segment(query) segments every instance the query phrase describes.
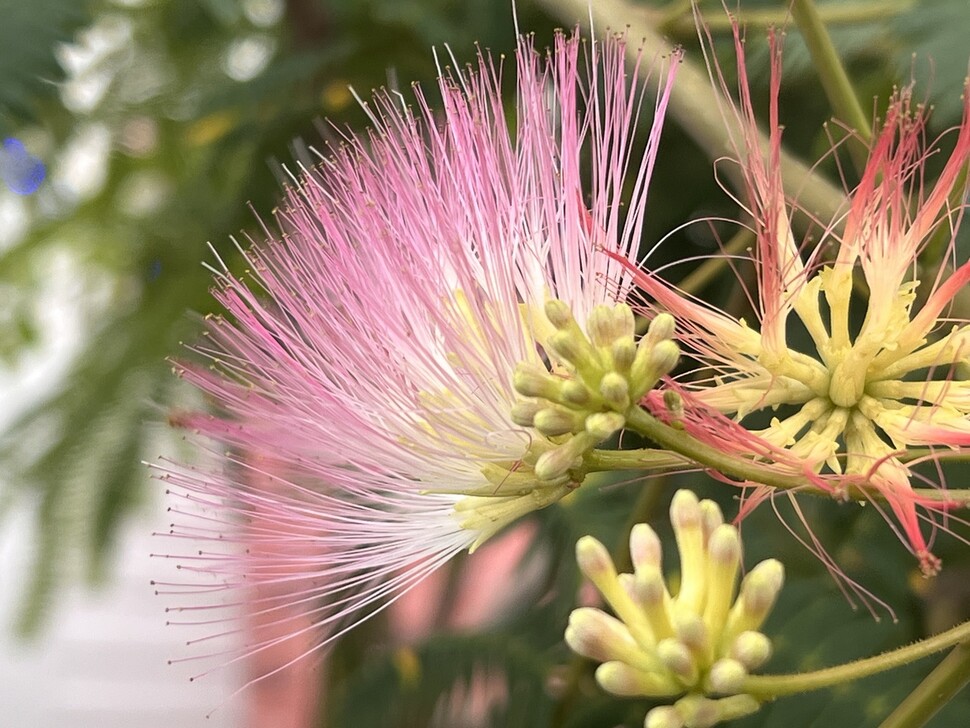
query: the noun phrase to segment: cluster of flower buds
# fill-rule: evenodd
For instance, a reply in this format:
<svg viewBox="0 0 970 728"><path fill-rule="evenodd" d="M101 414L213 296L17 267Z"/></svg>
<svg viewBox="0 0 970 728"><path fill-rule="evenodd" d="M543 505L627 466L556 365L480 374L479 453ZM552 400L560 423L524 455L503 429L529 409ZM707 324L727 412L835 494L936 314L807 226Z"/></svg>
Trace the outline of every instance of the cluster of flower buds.
<svg viewBox="0 0 970 728"><path fill-rule="evenodd" d="M710 500L699 501L691 491L679 490L673 498L670 513L681 561L680 589L671 597L661 570L661 547L657 535L646 523L633 527L629 541L634 574L618 574L606 548L589 535L577 542L577 560L582 571L603 596L618 618L591 607L573 610L564 637L574 652L602 663L596 670L596 680L603 689L617 696L682 697L672 705L657 707L647 713L644 728L703 728L757 711L760 702L742 691L746 677L769 658L772 644L759 630L784 582L783 566L776 560L762 561L745 576L734 599L741 558L741 544L737 528L724 522L719 507Z"/></svg>
<svg viewBox="0 0 970 728"><path fill-rule="evenodd" d="M517 425L535 428L554 445L539 455L534 466L535 475L542 481L554 481L564 478L570 470L581 467L583 456L623 427L628 413L658 381L676 365L680 349L673 340L674 319L666 314L658 315L651 323L647 333L636 342L634 316L630 307L623 303L595 306L589 315L584 333L565 302L554 299L545 304L545 315L554 330L544 342L552 370L536 364L521 364L515 373L514 384L518 393L527 398L514 405L512 416Z"/></svg>

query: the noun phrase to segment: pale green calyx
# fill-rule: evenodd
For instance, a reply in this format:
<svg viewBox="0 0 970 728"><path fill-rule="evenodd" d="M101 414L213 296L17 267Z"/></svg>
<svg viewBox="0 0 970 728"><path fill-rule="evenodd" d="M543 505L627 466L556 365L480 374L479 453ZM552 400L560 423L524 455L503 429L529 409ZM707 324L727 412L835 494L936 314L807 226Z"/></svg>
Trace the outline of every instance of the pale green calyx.
<svg viewBox="0 0 970 728"><path fill-rule="evenodd" d="M627 415L677 362L680 348L672 340L674 330L673 317L662 313L651 324L647 333L636 341L634 316L630 307L623 303L595 306L588 316L585 333L564 301L552 299L545 304L544 315L553 330L541 344L550 360L548 369L534 362L519 364L514 377L515 390L525 399L513 406L512 418L518 425L535 428L541 436L543 452L538 456L534 472L540 481L558 481L565 477L576 479L581 477L584 456L625 426Z"/></svg>
<svg viewBox="0 0 970 728"><path fill-rule="evenodd" d="M704 728L757 711L760 701L742 690L747 676L771 657L771 643L759 630L783 585L784 569L775 559L761 562L745 576L735 597L741 558L741 541L736 527L724 523L720 509L712 501L699 501L691 491L680 490L673 497L670 513L680 556L680 590L672 596L662 575L660 540L647 524L639 524L630 531L630 550L634 574L618 574L609 553L599 541L587 535L576 544L579 567L616 614L614 618L595 608L579 608L571 614L564 638L574 652L602 663L596 671L596 680L606 692L626 697L679 698L671 705L654 708L645 717L645 728Z"/></svg>

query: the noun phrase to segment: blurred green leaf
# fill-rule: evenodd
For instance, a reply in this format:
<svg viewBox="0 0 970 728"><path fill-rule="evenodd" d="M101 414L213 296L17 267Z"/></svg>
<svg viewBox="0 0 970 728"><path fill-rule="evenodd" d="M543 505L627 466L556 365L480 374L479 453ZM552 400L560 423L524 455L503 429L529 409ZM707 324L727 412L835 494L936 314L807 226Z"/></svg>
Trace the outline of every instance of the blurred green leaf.
<svg viewBox="0 0 970 728"><path fill-rule="evenodd" d="M64 73L55 56L56 44L71 40L75 32L90 19L86 3L81 0L34 0L30 2L15 0L0 0L0 135L8 133L18 122L34 121L40 104L55 97L57 93L57 83L63 80Z"/></svg>

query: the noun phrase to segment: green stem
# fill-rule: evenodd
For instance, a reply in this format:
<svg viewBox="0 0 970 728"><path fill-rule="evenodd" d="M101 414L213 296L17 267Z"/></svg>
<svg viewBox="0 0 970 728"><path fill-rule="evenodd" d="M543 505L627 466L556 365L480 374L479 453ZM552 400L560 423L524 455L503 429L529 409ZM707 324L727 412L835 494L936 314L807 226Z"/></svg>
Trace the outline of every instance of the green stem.
<svg viewBox="0 0 970 728"><path fill-rule="evenodd" d="M694 467L696 463L675 453L664 450L646 448L629 450L593 450L586 455L583 464L589 472L609 472L629 470L650 470L651 472Z"/></svg>
<svg viewBox="0 0 970 728"><path fill-rule="evenodd" d="M819 489L807 485L805 478L792 474L779 473L766 466L747 459L736 457L697 440L681 430L665 424L642 409L638 408L627 414L627 425L633 430L655 442L662 447L680 455L705 467L736 479L764 484L778 489L787 490L798 488L803 490L820 492Z"/></svg>
<svg viewBox="0 0 970 728"><path fill-rule="evenodd" d="M937 711L970 682L970 642L963 642L955 647L950 653L904 700L881 724L879 728L918 728L925 725Z"/></svg>
<svg viewBox="0 0 970 728"><path fill-rule="evenodd" d="M870 2L840 3L829 3L816 9L826 26L870 23L878 19L887 19L895 17L913 7L913 0L902 0L895 2L884 0L875 0ZM738 11L735 15L739 24L749 27L785 27L790 19L787 10L759 9ZM680 13L664 13L660 28L680 35L694 32L694 25L689 15L685 15L679 4ZM703 23L711 30L716 32L730 30L730 17L723 12L702 13Z"/></svg>
<svg viewBox="0 0 970 728"><path fill-rule="evenodd" d="M913 644L879 655L838 666L812 672L786 675L759 675L746 678L740 690L762 700L835 686L905 665L970 639L970 620L942 633Z"/></svg>
<svg viewBox="0 0 970 728"><path fill-rule="evenodd" d="M813 0L793 0L791 7L792 15L806 43L823 87L836 116L853 127L859 138L849 142L849 152L859 173L865 168L868 157L868 146L872 138L872 131L868 117L864 112L850 80Z"/></svg>
<svg viewBox="0 0 970 728"><path fill-rule="evenodd" d="M970 506L970 490L965 489L959 490L944 490L929 488L924 489L913 489L914 494L924 500L937 502L941 505L963 508Z"/></svg>
<svg viewBox="0 0 970 728"><path fill-rule="evenodd" d="M660 469L673 469L693 463L736 479L762 484L782 490L799 489L803 492L831 495L818 487L809 485L805 478L798 475L782 473L772 469L769 465L734 456L697 440L681 430L665 424L641 408L627 414L627 426L655 442L667 451L653 449L618 451L595 451L588 456L598 466L590 470L613 470L654 469L654 463L664 462ZM970 490L945 490L929 489L914 489L914 493L923 499L958 508L970 507ZM849 496L860 501L883 497L876 490L869 492L849 492ZM683 456L678 464L675 455Z"/></svg>
<svg viewBox="0 0 970 728"><path fill-rule="evenodd" d="M728 156L743 156L733 141L743 138L739 122L729 110L731 103L715 90L708 73L686 58L678 67L677 77L671 89L668 111L685 131L712 160ZM642 53L642 58L669 57L674 49L653 29L651 14L645 13L642 6L619 0L539 0L549 13L557 16L570 26L578 21L587 25L591 19L598 29L627 27L627 36L636 41L627 44L628 57L633 60ZM786 194L799 199L799 207L809 215L824 221L837 221L846 206L846 198L843 192L799 160L782 150L780 165ZM736 189L744 190L743 176L738 165L723 165ZM649 81L655 88L661 73L652 73ZM759 134L761 147L767 151L768 141L764 134Z"/></svg>

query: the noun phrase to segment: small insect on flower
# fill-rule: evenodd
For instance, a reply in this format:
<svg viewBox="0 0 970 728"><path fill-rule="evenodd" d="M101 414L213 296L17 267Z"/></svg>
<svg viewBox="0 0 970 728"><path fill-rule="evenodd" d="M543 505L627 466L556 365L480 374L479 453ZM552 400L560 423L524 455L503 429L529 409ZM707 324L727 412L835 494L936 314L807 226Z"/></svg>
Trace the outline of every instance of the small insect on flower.
<svg viewBox="0 0 970 728"><path fill-rule="evenodd" d="M158 465L161 477L196 510L180 516L171 535L209 543L202 553L181 559L187 583L161 586L163 591L235 595L261 618L239 657L273 647L293 632L312 630L310 653L381 609L455 554L473 548L524 514L555 502L580 484L574 471L536 466L543 454L558 447L561 437L522 424L514 373L522 362L548 368L547 340L557 332L545 313L548 300L566 307L579 327L630 290L632 272L598 250L603 247L628 262L637 255L647 191L676 62L665 61L657 98L647 97L639 60L630 71L625 40L616 36L598 44L560 33L545 56L525 37L518 43L516 122L510 130L500 92L502 64L482 53L474 70L445 70L438 81L444 109L439 116L418 88L411 107L396 93L379 93L365 106L374 128L321 154L318 168L303 170L277 218L283 235L272 235L245 253L245 276L218 271L216 296L229 315L210 317L204 342L195 348L211 365L178 364L179 373L211 397L218 414L179 415L180 424L201 434L217 453L215 466ZM633 139L644 103L653 109L653 124L644 150ZM227 612L202 619L211 623L235 617L231 602L196 607Z"/></svg>
<svg viewBox="0 0 970 728"><path fill-rule="evenodd" d="M734 144L746 187L745 210L750 214L757 241L752 255L758 290L751 292L757 326L688 296L650 272L641 272L636 281L648 295L647 313L670 312L676 318L684 350L698 364L679 384L689 405L683 420L688 432L719 446L807 477L805 482L839 497L866 498L889 505L924 573L931 576L940 569L919 521L946 507L946 495L915 492L913 463L964 453L970 444L970 325L953 300L970 279L970 265L954 244L966 204L965 170L970 159L970 92L965 92L963 118L935 184L927 182L926 162L940 147L926 142L926 110L913 104L911 88L894 95L869 150L868 160L842 218L824 222L824 235L800 244L790 221L797 205L784 195L780 157L782 132L778 116L781 59L780 42L771 34L772 67L768 147L762 150L746 75L743 38L734 26L741 102L723 111L729 126L740 130ZM919 262L933 239L945 240L936 270ZM785 408L760 430L749 416ZM719 70L714 67L726 95L730 96ZM811 341L807 349L792 342Z"/></svg>

